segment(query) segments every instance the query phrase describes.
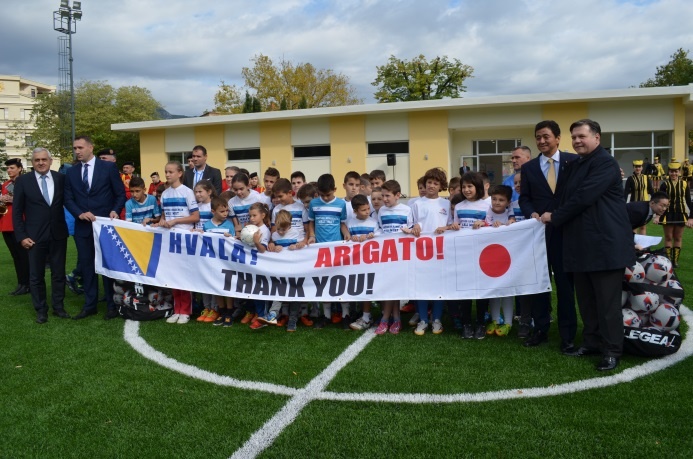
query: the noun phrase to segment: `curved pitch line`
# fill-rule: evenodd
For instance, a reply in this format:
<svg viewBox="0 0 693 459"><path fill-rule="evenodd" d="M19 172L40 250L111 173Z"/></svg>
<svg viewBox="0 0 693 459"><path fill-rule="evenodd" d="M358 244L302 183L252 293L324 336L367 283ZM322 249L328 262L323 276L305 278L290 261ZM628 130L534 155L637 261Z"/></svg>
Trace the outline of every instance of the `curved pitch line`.
<svg viewBox="0 0 693 459"><path fill-rule="evenodd" d="M504 390L472 393L442 394L410 393L344 393L325 391L314 393L312 399L338 401L425 404L430 403L463 403L553 396L612 386L618 384L632 381L639 378L665 369L693 355L693 339L689 338L684 340L678 352L625 370L619 373L604 377L598 377L561 384L549 387L508 389ZM243 389L293 396L304 390L281 385L252 381L246 381L216 374L178 361L167 356L149 345L139 334L139 322L126 321L124 337L134 350L155 363L187 376L215 384ZM682 320L689 324L693 323L693 311L682 305L679 309Z"/></svg>

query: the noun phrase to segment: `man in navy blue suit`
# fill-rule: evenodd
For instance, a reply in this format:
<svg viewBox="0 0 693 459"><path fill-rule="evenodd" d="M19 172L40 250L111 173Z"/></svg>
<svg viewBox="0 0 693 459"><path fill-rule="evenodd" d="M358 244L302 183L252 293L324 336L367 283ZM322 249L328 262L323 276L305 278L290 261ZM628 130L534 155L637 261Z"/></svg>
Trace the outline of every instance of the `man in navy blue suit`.
<svg viewBox="0 0 693 459"><path fill-rule="evenodd" d="M84 305L80 313L73 318L78 320L97 313L98 291L98 277L95 272L95 251L92 224L96 217L108 217L117 219L125 203L125 192L116 164L100 160L93 155L93 144L90 138L86 136L75 137L73 148L78 164L67 171L65 185L65 207L75 218L74 237L78 252L78 262L82 269L85 299ZM108 308L104 319L108 320L117 317L118 313L113 298L113 289L112 280L103 275L103 281Z"/></svg>
<svg viewBox="0 0 693 459"><path fill-rule="evenodd" d="M538 218L546 212L551 212L558 206L566 178L565 169L567 165L578 158L576 154L559 151L560 135L560 127L555 121L545 120L535 125L535 139L541 155L524 164L521 169L521 190L519 202L522 212L526 218ZM573 279L571 274L565 272L563 266L563 250L562 229L546 225L546 243L549 271L552 272L557 292L557 319L561 341L561 352L570 354L575 350L573 342L576 334L577 320ZM550 291L534 295L527 300L532 302L531 310L535 328L532 336L523 344L528 347L536 346L548 340L548 331L550 322L551 296Z"/></svg>

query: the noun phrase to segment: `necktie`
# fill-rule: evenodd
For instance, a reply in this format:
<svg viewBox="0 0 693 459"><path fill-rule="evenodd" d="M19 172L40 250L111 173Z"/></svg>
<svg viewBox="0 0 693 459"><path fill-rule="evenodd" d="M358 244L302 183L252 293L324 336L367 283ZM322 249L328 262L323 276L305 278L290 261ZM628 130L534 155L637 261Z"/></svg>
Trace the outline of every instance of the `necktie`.
<svg viewBox="0 0 693 459"><path fill-rule="evenodd" d="M46 202L50 207L50 203L51 205L47 184L46 179L47 179L46 175L41 175L42 182L41 184L42 194Z"/></svg>
<svg viewBox="0 0 693 459"><path fill-rule="evenodd" d="M556 175L555 171L554 160L551 158L546 159L549 163L549 167L547 175L547 181L551 191L555 193L556 185Z"/></svg>
<svg viewBox="0 0 693 459"><path fill-rule="evenodd" d="M82 179L87 191L91 190L90 189L88 177L88 169L89 165L87 164L83 164L83 175Z"/></svg>

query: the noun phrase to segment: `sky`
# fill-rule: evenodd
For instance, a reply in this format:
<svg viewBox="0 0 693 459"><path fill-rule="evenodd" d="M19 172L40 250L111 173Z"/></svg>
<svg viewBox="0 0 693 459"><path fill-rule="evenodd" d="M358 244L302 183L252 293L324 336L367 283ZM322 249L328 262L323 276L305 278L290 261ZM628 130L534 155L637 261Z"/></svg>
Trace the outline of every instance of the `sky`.
<svg viewBox="0 0 693 459"><path fill-rule="evenodd" d="M386 63L390 55L408 60L422 53L429 58L446 55L474 68L473 78L467 80L467 97L628 88L653 77L658 66L666 64L678 48L693 51L693 0L584 0L580 1L516 0L341 0L337 1L281 0L83 0L83 17L73 38L74 80L105 80L114 86L133 85L146 87L169 113L195 116L214 107L213 98L221 80L243 86L241 71L257 53L267 55L276 62L283 58L296 63L309 62L318 68L329 68L348 77L364 103L374 103L376 66ZM58 32L53 30L53 12L59 8L60 0L2 0L2 26L0 30L0 74L16 75L50 84L58 85Z"/></svg>

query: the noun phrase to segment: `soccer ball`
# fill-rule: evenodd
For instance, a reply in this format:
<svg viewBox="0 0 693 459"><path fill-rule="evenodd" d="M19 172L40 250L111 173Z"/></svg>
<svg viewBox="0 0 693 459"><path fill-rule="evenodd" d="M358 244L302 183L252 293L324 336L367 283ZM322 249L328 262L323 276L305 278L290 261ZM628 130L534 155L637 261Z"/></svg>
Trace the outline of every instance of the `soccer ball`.
<svg viewBox="0 0 693 459"><path fill-rule="evenodd" d="M242 242L248 245L254 246L255 245L254 241L254 237L255 233L259 231L259 226L249 224L244 227L241 231L240 238Z"/></svg>
<svg viewBox="0 0 693 459"><path fill-rule="evenodd" d="M622 293L622 308L628 306L629 294L627 291L623 290Z"/></svg>
<svg viewBox="0 0 693 459"><path fill-rule="evenodd" d="M680 322L680 315L676 307L667 303L661 303L650 315L650 325L662 331L669 331L677 328Z"/></svg>
<svg viewBox="0 0 693 459"><path fill-rule="evenodd" d="M626 282L640 283L644 281L645 277L645 271L642 265L636 261L634 265L630 267L626 267L625 270L624 278Z"/></svg>
<svg viewBox="0 0 693 459"><path fill-rule="evenodd" d="M627 327L639 328L641 325L641 320L639 316L636 312L632 310L627 308L622 308L623 320L623 325Z"/></svg>
<svg viewBox="0 0 693 459"><path fill-rule="evenodd" d="M673 273L673 269L671 261L666 257L659 255L653 255L648 257L643 264L646 279L658 285L660 285L668 281L671 277Z"/></svg>
<svg viewBox="0 0 693 459"><path fill-rule="evenodd" d="M119 306L123 305L123 295L118 293L115 293L113 296L113 300L115 304Z"/></svg>
<svg viewBox="0 0 693 459"><path fill-rule="evenodd" d="M147 301L149 302L150 306L156 306L159 302L159 291L157 290L152 290L147 293Z"/></svg>
<svg viewBox="0 0 693 459"><path fill-rule="evenodd" d="M114 283L113 288L114 293L117 294L121 295L125 292L124 285L118 283Z"/></svg>
<svg viewBox="0 0 693 459"><path fill-rule="evenodd" d="M640 319L640 327L643 328L649 326L650 321L649 320L649 314L643 313L637 313Z"/></svg>
<svg viewBox="0 0 693 459"><path fill-rule="evenodd" d="M678 297L678 298L671 296L665 295L661 295L661 299L663 303L668 303L672 304L677 307L682 303L682 298ZM663 286L679 290L683 290L682 286L678 280L671 279Z"/></svg>
<svg viewBox="0 0 693 459"><path fill-rule="evenodd" d="M656 293L648 292L645 292L636 294L630 293L630 306L633 311L638 312L648 313L652 311L658 307L660 302L659 297Z"/></svg>

